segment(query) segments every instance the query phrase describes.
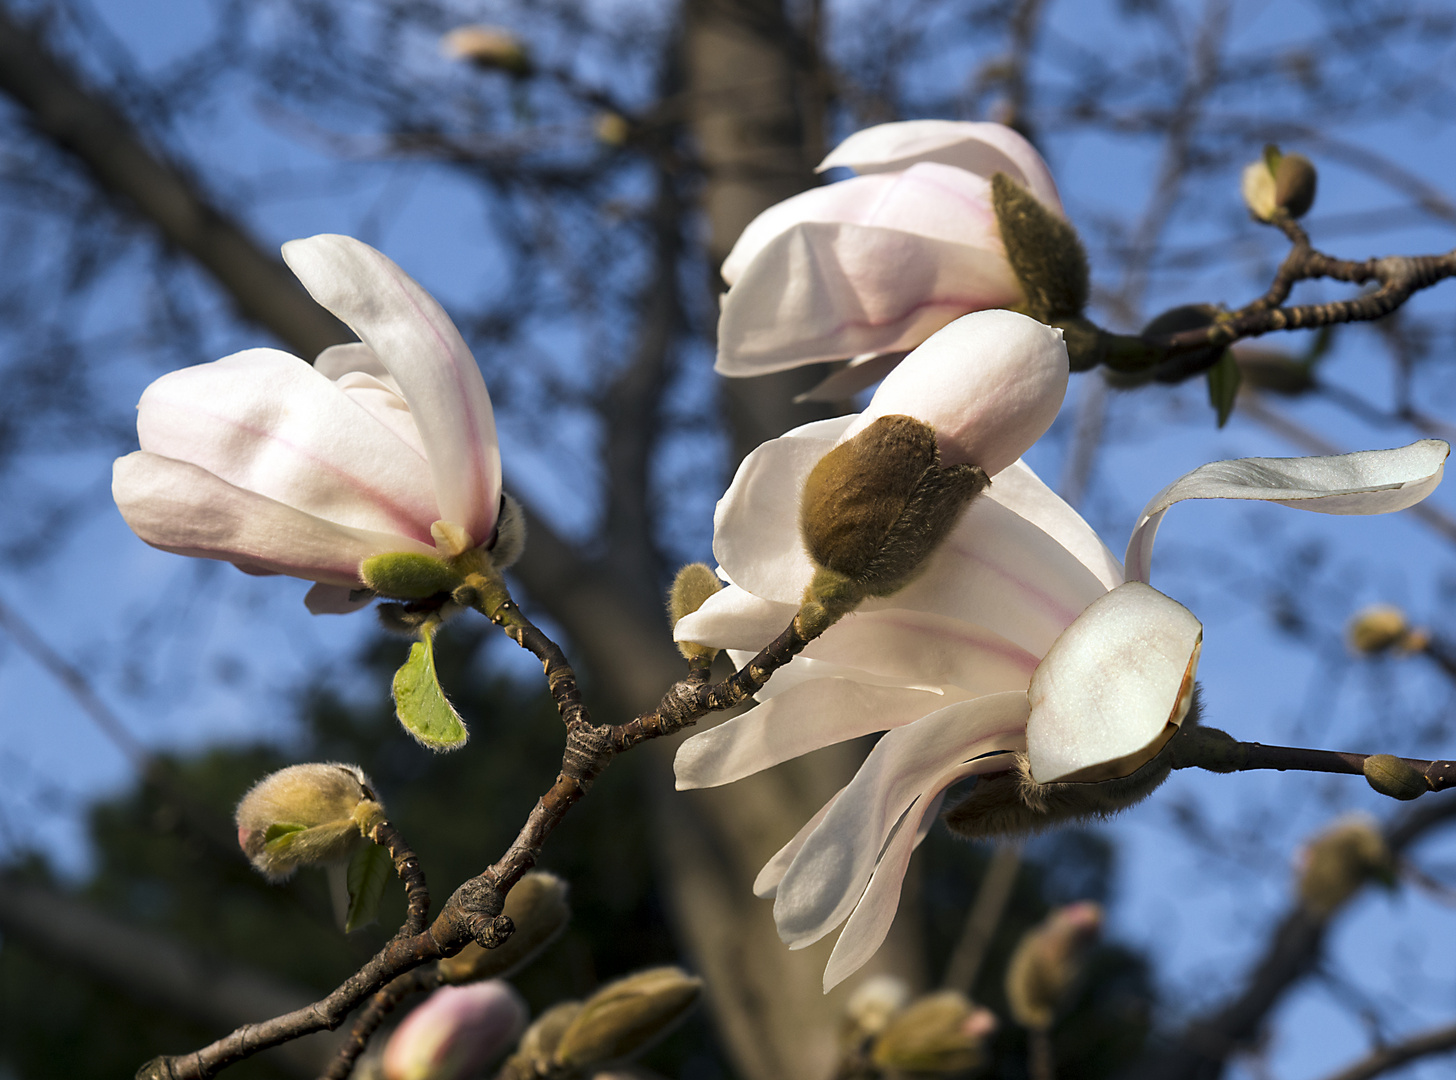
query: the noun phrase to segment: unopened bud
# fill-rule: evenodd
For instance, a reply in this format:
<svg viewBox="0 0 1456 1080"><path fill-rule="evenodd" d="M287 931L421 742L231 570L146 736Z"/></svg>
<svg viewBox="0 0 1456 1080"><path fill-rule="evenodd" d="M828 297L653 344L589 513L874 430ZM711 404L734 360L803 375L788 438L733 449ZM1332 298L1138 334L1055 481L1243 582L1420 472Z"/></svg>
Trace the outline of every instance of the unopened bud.
<svg viewBox="0 0 1456 1080"><path fill-rule="evenodd" d="M1370 786L1376 791L1389 797L1404 801L1414 800L1431 789L1424 772L1409 762L1388 753L1368 756L1362 764L1362 770Z"/></svg>
<svg viewBox="0 0 1456 1080"><path fill-rule="evenodd" d="M1253 216L1261 221L1270 221L1277 206L1274 175L1267 163L1262 159L1245 166L1241 178L1241 191L1246 205Z"/></svg>
<svg viewBox="0 0 1456 1080"><path fill-rule="evenodd" d="M1278 209L1286 211L1291 218L1299 218L1308 212L1315 198L1317 183L1317 170L1307 158L1298 154L1283 154L1276 145L1266 145L1262 158L1245 167L1241 182L1243 197L1251 213L1261 221L1270 221Z"/></svg>
<svg viewBox="0 0 1456 1080"><path fill-rule="evenodd" d="M1367 817L1355 815L1337 822L1309 842L1301 856L1299 871L1299 894L1303 907L1316 917L1327 918L1340 908L1367 882L1377 880L1392 885L1394 881L1394 857L1377 825Z"/></svg>
<svg viewBox="0 0 1456 1080"><path fill-rule="evenodd" d="M1020 283L1026 298L1026 312L1041 322L1049 323L1081 316L1089 297L1090 277L1087 256L1076 231L1067 220L1044 205L1029 191L1002 172L992 176L992 202L1007 258Z"/></svg>
<svg viewBox="0 0 1456 1080"><path fill-rule="evenodd" d="M1401 609L1391 605L1376 604L1365 608L1352 617L1347 629L1347 635L1350 646L1356 653L1375 654L1392 650L1417 653L1429 644L1429 633L1411 627Z"/></svg>
<svg viewBox="0 0 1456 1080"><path fill-rule="evenodd" d="M565 1001L552 1006L530 1025L521 1039L516 1051L506 1062L497 1080L531 1080L553 1074L555 1054L564 1033L583 1008L580 1001Z"/></svg>
<svg viewBox="0 0 1456 1080"><path fill-rule="evenodd" d="M533 68L528 50L519 38L504 28L484 25L466 25L444 34L440 42L441 54L448 58L467 61L483 69L501 70L518 77L529 75Z"/></svg>
<svg viewBox="0 0 1456 1080"><path fill-rule="evenodd" d="M599 142L612 147L619 147L626 144L631 134L631 126L628 120L617 112L608 111L598 114L594 123L594 133Z"/></svg>
<svg viewBox="0 0 1456 1080"><path fill-rule="evenodd" d="M451 591L462 583L463 577L445 562L437 557L415 552L393 552L370 557L360 563L360 576L367 586L379 595L395 599L420 600Z"/></svg>
<svg viewBox="0 0 1456 1080"><path fill-rule="evenodd" d="M887 596L910 582L952 528L971 499L989 484L985 472L976 465L957 465L942 469L934 428L912 416L884 415L827 453L810 472L800 497L800 526L807 551L815 563L854 584L862 596Z"/></svg>
<svg viewBox="0 0 1456 1080"><path fill-rule="evenodd" d="M239 845L257 869L274 882L284 880L300 865L332 862L347 858L368 831L384 817L365 774L356 766L333 763L293 765L263 778L246 793L235 811Z"/></svg>
<svg viewBox="0 0 1456 1080"><path fill-rule="evenodd" d="M487 978L503 977L521 968L549 945L563 932L570 920L567 883L554 874L536 871L526 874L507 895L502 913L513 921L514 930L504 943L491 950L471 941L458 955L440 961L438 968L447 983L465 983Z"/></svg>
<svg viewBox="0 0 1456 1080"><path fill-rule="evenodd" d="M436 990L425 1002L410 1013L389 1038L382 1060L384 1080L460 1080L474 1075L511 1046L524 1028L528 1015L524 1001L508 984L494 980L463 987L447 986Z"/></svg>
<svg viewBox="0 0 1456 1080"><path fill-rule="evenodd" d="M683 618L699 609L705 601L722 589L723 584L709 566L703 563L692 563L682 567L677 574L669 590L668 609L670 624L674 627ZM686 660L705 659L711 661L718 650L692 642L677 642L678 649Z"/></svg>
<svg viewBox="0 0 1456 1080"><path fill-rule="evenodd" d="M1018 945L1009 963L1006 978L1008 1006L1014 1019L1027 1028L1045 1030L1050 1027L1071 989L1080 976L1088 954L1100 935L1102 916L1101 905L1083 900L1055 910L1039 925L1027 933Z"/></svg>
<svg viewBox="0 0 1456 1080"><path fill-rule="evenodd" d="M555 1053L557 1063L567 1067L584 1068L611 1063L637 1055L665 1035L688 1014L700 994L703 981L675 967L661 967L640 972L608 985L588 999L562 1036Z"/></svg>
<svg viewBox="0 0 1456 1080"><path fill-rule="evenodd" d="M884 1031L893 1016L898 1013L910 1002L910 990L903 980L889 975L878 975L865 980L854 992L846 1003L845 1012L853 1039L877 1035Z"/></svg>
<svg viewBox="0 0 1456 1080"><path fill-rule="evenodd" d="M920 1073L957 1073L976 1068L984 1059L984 1039L997 1027L994 1015L987 1010L973 1005L965 995L956 991L945 991L921 998L897 1014L875 1042L871 1054L873 1062L882 1068Z"/></svg>

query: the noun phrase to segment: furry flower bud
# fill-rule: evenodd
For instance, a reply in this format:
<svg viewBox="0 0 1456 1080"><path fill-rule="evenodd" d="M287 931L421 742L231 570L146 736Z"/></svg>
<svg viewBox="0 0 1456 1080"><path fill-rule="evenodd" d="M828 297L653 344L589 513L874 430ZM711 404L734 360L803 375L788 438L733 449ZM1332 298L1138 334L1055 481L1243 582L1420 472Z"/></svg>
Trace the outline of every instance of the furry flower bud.
<svg viewBox="0 0 1456 1080"><path fill-rule="evenodd" d="M692 563L682 567L678 572L669 590L668 611L671 626L675 627L682 618L697 611L709 598L722 589L723 583L705 563ZM700 659L711 660L719 650L691 642L681 641L676 644L684 658L689 660Z"/></svg>
<svg viewBox="0 0 1456 1080"><path fill-rule="evenodd" d="M458 1080L478 1074L485 1065L505 1051L518 1038L528 1018L525 1003L510 985L494 980L463 987L448 986L438 989L400 1024L388 1041L381 1064L385 1080Z"/></svg>
<svg viewBox="0 0 1456 1080"><path fill-rule="evenodd" d="M921 1073L961 1073L977 1067L984 1058L984 1038L996 1029L997 1021L989 1011L974 1005L964 994L956 991L944 991L923 997L895 1015L875 1042L871 1054L872 1061L883 1069Z"/></svg>
<svg viewBox="0 0 1456 1080"><path fill-rule="evenodd" d="M256 868L272 881L284 881L299 865L333 862L346 858L375 823L382 819L383 811L364 773L357 766L334 763L294 765L267 776L252 787L240 801L235 816L240 846Z"/></svg>
<svg viewBox="0 0 1456 1080"><path fill-rule="evenodd" d="M463 577L442 559L421 553L408 552L394 552L366 558L360 565L360 579L375 593L392 599L413 600L425 599L440 593L448 593L462 583Z"/></svg>
<svg viewBox="0 0 1456 1080"><path fill-rule="evenodd" d="M676 967L660 967L639 972L606 986L588 999L563 1033L555 1052L555 1061L564 1067L584 1069L632 1057L649 1047L681 1021L696 1002L703 982Z"/></svg>
<svg viewBox="0 0 1456 1080"><path fill-rule="evenodd" d="M1299 871L1299 892L1301 903L1307 911L1319 918L1328 918L1347 902L1363 885L1373 880L1394 884L1395 859L1378 827L1367 817L1355 815L1337 821L1308 844L1301 857Z"/></svg>
<svg viewBox="0 0 1456 1080"><path fill-rule="evenodd" d="M1048 323L1081 316L1090 292L1090 274L1087 256L1076 230L1065 218L1050 209L1027 189L1002 172L992 176L992 201L1007 258L1022 287L1028 313L1039 321Z"/></svg>
<svg viewBox="0 0 1456 1080"><path fill-rule="evenodd" d="M1055 910L1040 924L1026 934L1016 948L1007 969L1006 990L1009 1008L1014 1019L1027 1028L1042 1030L1050 1028L1068 993L1081 975L1087 955L1099 936L1102 924L1101 906L1093 902L1081 901Z"/></svg>
<svg viewBox="0 0 1456 1080"><path fill-rule="evenodd" d="M1389 651L1416 652L1424 649L1429 642L1429 635L1426 631L1410 627L1403 610L1391 605L1378 604L1367 606L1350 619L1347 629L1347 639L1352 650L1359 654L1371 655Z"/></svg>
<svg viewBox="0 0 1456 1080"><path fill-rule="evenodd" d="M852 1036L875 1036L884 1031L894 1016L907 1006L910 999L910 990L903 980L890 975L878 975L865 980L850 997L845 1006L846 1019Z"/></svg>
<svg viewBox="0 0 1456 1080"><path fill-rule="evenodd" d="M503 71L521 78L532 73L533 65L527 48L520 38L503 28L485 25L467 25L454 29L440 39L440 51L446 58L466 61L482 69Z"/></svg>
<svg viewBox="0 0 1456 1080"><path fill-rule="evenodd" d="M506 896L503 914L511 919L515 929L505 942L493 949L485 949L472 941L458 955L439 961L439 971L446 982L457 984L505 976L521 968L554 941L566 928L571 916L567 882L553 874L538 871L525 874Z"/></svg>

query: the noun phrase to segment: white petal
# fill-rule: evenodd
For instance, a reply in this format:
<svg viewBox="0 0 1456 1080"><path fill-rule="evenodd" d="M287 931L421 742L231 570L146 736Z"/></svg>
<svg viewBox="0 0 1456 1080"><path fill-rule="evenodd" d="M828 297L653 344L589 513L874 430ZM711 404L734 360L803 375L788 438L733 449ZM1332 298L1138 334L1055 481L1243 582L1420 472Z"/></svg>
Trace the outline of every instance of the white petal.
<svg viewBox="0 0 1456 1080"><path fill-rule="evenodd" d="M934 695L937 701L926 706L926 711L940 707L952 700L958 700L968 695L963 691L924 681L907 680L903 675L874 673L861 668L808 657L801 653L774 673L764 687L754 694L755 700L762 702L810 680L845 679L865 685L922 691ZM728 650L729 655L739 667L753 659L757 652Z"/></svg>
<svg viewBox="0 0 1456 1080"><path fill-rule="evenodd" d="M939 120L916 120L878 125L853 134L832 151L818 167L818 172L835 167L850 167L861 175L903 169L922 161L939 162L990 178L997 171L1005 172L1033 192L1041 202L1061 214L1062 207L1053 178L1042 157L1028 141L1007 126L990 122L963 122Z"/></svg>
<svg viewBox="0 0 1456 1080"><path fill-rule="evenodd" d="M786 628L797 613L799 605L765 600L735 585L728 585L709 598L695 611L679 620L674 629L674 640L693 642L721 649L728 648L756 653Z"/></svg>
<svg viewBox="0 0 1456 1080"><path fill-rule="evenodd" d="M790 686L751 710L681 743L674 762L678 790L717 786L731 782L818 749L881 730L907 724L943 707L946 698L927 691L890 686L877 686L842 678L820 678Z"/></svg>
<svg viewBox="0 0 1456 1080"><path fill-rule="evenodd" d="M374 595L354 588L316 583L305 596L305 606L311 614L348 614L361 609L373 601Z"/></svg>
<svg viewBox="0 0 1456 1080"><path fill-rule="evenodd" d="M805 844L780 883L773 913L781 938L793 948L803 947L823 936L844 920L863 895L885 841L918 799L928 800L962 772L970 760L989 753L1020 749L1024 742L1027 707L1025 694L1011 693L985 696L954 704L886 734L877 744L858 773ZM913 835L919 824L907 826Z"/></svg>
<svg viewBox="0 0 1456 1080"><path fill-rule="evenodd" d="M430 523L438 517L427 465L418 453L334 383L300 359L274 349L255 349L167 374L147 387L138 406L138 433L142 449L166 457L191 462L233 484L323 518L357 528L398 533L427 543Z"/></svg>
<svg viewBox="0 0 1456 1080"><path fill-rule="evenodd" d="M329 346L316 357L313 367L335 382L347 374L358 373L369 375L387 384L398 393L400 388L385 366L368 346L360 342L353 342Z"/></svg>
<svg viewBox="0 0 1456 1080"><path fill-rule="evenodd" d="M1045 532L1075 556L1109 590L1125 581L1122 565L1092 528L1076 511L1053 491L1021 460L997 473L991 485L981 497L990 499L1009 509Z"/></svg>
<svg viewBox="0 0 1456 1080"><path fill-rule="evenodd" d="M387 257L353 238L326 234L284 244L283 258L313 297L350 327L384 364L398 382L418 426L429 460L441 518L463 525L476 543L488 542L494 530L501 490L501 466L492 406L478 367L455 327L438 303Z"/></svg>
<svg viewBox="0 0 1456 1080"><path fill-rule="evenodd" d="M1001 252L880 227L838 223L805 222L793 226L770 241L742 272L724 298L720 319L717 371L728 376L760 375L819 360L837 359L868 352L887 352L912 348L963 313L1021 302L1020 286Z"/></svg>
<svg viewBox="0 0 1456 1080"><path fill-rule="evenodd" d="M1061 406L1068 380L1068 358L1061 331L1013 311L995 310L970 313L938 331L886 376L859 419L846 430L846 439L882 416L905 413L933 425L945 464L974 463L993 477L1019 458L1050 426Z"/></svg>
<svg viewBox="0 0 1456 1080"><path fill-rule="evenodd" d="M1188 713L1202 638L1202 625L1188 609L1143 583L1134 581L1116 588L1091 605L1055 643L1033 675L1028 695L1032 709L1027 728L1027 745L1033 778L1039 782L1100 780L1127 775L1155 755Z"/></svg>
<svg viewBox="0 0 1456 1080"><path fill-rule="evenodd" d="M814 832L845 789L841 787L795 835L791 840L768 861L757 876L753 885L754 894L762 898L772 898L776 895L779 882L810 835Z"/></svg>
<svg viewBox="0 0 1456 1080"><path fill-rule="evenodd" d="M989 180L963 170L936 164L922 164L902 172L860 177L806 191L765 210L746 227L721 268L723 279L731 285L774 238L800 222L838 222L900 230L937 239L1004 253L991 201Z"/></svg>
<svg viewBox="0 0 1456 1080"><path fill-rule="evenodd" d="M358 587L358 565L366 557L394 551L416 551L433 555L434 547L401 536L342 526L232 485L196 465L141 451L116 460L113 471L113 496L128 525L148 544L180 554L236 562L252 570L280 573L340 586Z"/></svg>
<svg viewBox="0 0 1456 1080"><path fill-rule="evenodd" d="M1340 515L1371 515L1399 511L1423 500L1440 482L1450 447L1443 441L1426 439L1396 449L1363 451L1343 455L1288 458L1247 458L1209 463L1179 478L1152 499L1144 509L1130 539L1125 559L1128 579L1150 581L1150 557L1159 523L1170 505L1186 499L1236 499L1274 501L1294 508Z"/></svg>

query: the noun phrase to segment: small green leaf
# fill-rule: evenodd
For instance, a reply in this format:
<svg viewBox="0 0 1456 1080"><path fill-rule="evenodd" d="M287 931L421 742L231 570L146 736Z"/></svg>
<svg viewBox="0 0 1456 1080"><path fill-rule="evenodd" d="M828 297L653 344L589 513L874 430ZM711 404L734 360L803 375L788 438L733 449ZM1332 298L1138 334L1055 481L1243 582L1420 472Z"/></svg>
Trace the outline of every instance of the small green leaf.
<svg viewBox="0 0 1456 1080"><path fill-rule="evenodd" d="M276 850L289 846L289 841L279 842L308 827L304 825L291 823L273 823L268 826L264 834L265 848Z"/></svg>
<svg viewBox="0 0 1456 1080"><path fill-rule="evenodd" d="M347 934L376 920L380 901L394 867L387 849L373 842L362 846L350 860L347 873L348 906L343 928Z"/></svg>
<svg viewBox="0 0 1456 1080"><path fill-rule="evenodd" d="M439 684L433 658L433 626L428 624L421 628L421 640L412 645L408 659L394 676L393 691L398 718L408 732L423 745L433 750L440 751L458 748L467 741L468 734L461 718L447 700Z"/></svg>
<svg viewBox="0 0 1456 1080"><path fill-rule="evenodd" d="M1207 377L1210 401L1217 413L1217 424L1220 429L1225 425L1233 410L1242 377L1240 369L1231 352L1226 350L1221 357L1207 372Z"/></svg>

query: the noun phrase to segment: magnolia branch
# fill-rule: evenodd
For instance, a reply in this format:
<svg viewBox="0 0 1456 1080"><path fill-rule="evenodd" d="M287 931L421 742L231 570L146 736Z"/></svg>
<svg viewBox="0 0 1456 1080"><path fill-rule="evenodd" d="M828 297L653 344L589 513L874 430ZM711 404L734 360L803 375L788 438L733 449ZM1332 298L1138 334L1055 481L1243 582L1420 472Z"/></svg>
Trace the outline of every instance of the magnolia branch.
<svg viewBox="0 0 1456 1080"><path fill-rule="evenodd" d="M1365 1057L1327 1078L1327 1080L1369 1080L1381 1074L1423 1057L1456 1051L1456 1023L1426 1031L1402 1041L1378 1048Z"/></svg>

